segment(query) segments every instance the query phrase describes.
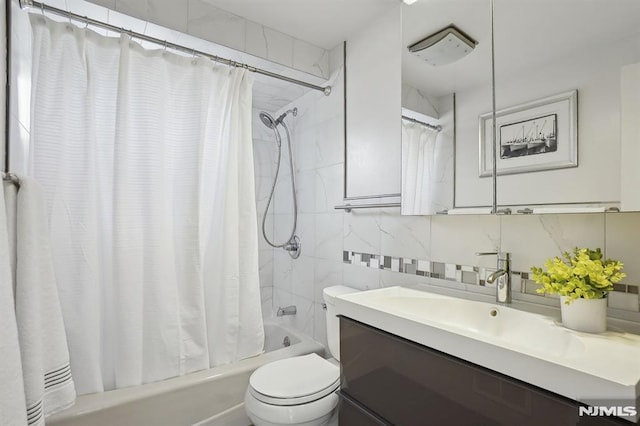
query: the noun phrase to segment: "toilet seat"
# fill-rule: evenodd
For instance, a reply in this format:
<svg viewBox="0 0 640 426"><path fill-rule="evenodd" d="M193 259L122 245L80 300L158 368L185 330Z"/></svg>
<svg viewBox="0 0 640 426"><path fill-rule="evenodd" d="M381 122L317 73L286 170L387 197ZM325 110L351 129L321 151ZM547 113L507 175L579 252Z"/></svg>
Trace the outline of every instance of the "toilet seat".
<svg viewBox="0 0 640 426"><path fill-rule="evenodd" d="M339 387L339 378L330 386L316 393L301 397L295 398L276 398L263 394L251 387L249 387L249 391L253 397L262 402L273 405L282 406L287 406L304 404L306 403L315 401L324 397L336 391Z"/></svg>
<svg viewBox="0 0 640 426"><path fill-rule="evenodd" d="M339 367L313 353L313 354L284 359L260 367L250 376L248 392L257 400L270 405L287 406L305 404L322 398L336 391L340 385Z"/></svg>

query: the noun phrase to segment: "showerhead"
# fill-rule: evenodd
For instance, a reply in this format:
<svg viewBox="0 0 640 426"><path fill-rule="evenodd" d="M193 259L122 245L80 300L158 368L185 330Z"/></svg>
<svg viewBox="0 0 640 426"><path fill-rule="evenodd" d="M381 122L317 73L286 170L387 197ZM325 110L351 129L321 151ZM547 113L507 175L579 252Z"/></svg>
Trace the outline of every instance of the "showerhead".
<svg viewBox="0 0 640 426"><path fill-rule="evenodd" d="M275 120L271 115L264 111L259 113L259 117L263 124L269 128L273 129L280 124L281 124L286 116L291 113L294 116L296 116L298 111L297 108L295 108L288 110L282 114Z"/></svg>
<svg viewBox="0 0 640 426"><path fill-rule="evenodd" d="M277 123L271 115L265 112L260 112L259 115L260 120L265 124L268 128L273 129L276 127Z"/></svg>
<svg viewBox="0 0 640 426"><path fill-rule="evenodd" d="M265 126L273 130L274 130L276 141L277 146L280 147L281 143L280 134L277 128L278 122L268 113L263 111L259 113L259 117Z"/></svg>

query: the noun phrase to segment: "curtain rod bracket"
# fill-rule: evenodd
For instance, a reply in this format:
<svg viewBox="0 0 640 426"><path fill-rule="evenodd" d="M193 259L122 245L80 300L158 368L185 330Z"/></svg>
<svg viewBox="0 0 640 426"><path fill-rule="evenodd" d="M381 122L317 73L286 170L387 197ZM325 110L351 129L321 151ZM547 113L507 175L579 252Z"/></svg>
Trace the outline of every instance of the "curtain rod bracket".
<svg viewBox="0 0 640 426"><path fill-rule="evenodd" d="M3 181L7 181L13 183L16 187L20 188L20 180L16 174L8 172L1 172L1 177Z"/></svg>

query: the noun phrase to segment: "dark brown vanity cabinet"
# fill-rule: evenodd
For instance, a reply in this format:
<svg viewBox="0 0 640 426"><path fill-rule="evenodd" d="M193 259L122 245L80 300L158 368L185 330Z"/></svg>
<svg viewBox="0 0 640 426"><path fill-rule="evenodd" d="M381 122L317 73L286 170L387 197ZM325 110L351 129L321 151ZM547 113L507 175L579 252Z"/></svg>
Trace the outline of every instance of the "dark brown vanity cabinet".
<svg viewBox="0 0 640 426"><path fill-rule="evenodd" d="M340 325L340 346L342 370L341 385L340 426L394 425L405 426L507 426L632 425L623 419L607 417L579 417L577 402L568 399L509 377L341 316Z"/></svg>

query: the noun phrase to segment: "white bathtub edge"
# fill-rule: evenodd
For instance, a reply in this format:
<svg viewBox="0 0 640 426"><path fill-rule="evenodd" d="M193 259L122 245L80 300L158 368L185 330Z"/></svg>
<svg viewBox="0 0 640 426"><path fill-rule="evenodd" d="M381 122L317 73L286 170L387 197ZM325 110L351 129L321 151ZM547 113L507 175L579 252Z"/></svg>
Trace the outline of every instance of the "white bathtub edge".
<svg viewBox="0 0 640 426"><path fill-rule="evenodd" d="M251 426L252 424L248 416L246 415L244 402L243 402L225 411L193 425L194 426Z"/></svg>
<svg viewBox="0 0 640 426"><path fill-rule="evenodd" d="M307 336L278 323L274 323L301 341L290 346L242 360L232 364L220 366L157 382L105 392L83 395L77 398L76 402L72 407L47 418L47 424L51 423L61 426L82 416L88 416L94 413L107 411L123 405L133 403L171 392L196 386L203 383L219 380L236 375L251 372L262 365L281 359L309 353L317 353L323 357L325 350L324 346ZM245 394L242 390L242 400Z"/></svg>

